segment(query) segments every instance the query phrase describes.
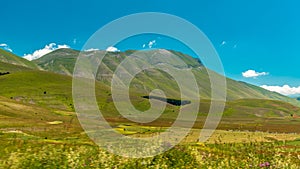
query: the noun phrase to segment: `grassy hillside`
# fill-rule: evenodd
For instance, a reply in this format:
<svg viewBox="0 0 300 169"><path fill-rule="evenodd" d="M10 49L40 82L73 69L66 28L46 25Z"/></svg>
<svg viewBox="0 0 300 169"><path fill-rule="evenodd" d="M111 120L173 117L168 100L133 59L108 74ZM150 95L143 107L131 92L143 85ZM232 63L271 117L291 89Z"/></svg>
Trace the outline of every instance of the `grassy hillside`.
<svg viewBox="0 0 300 169"><path fill-rule="evenodd" d="M52 138L54 137L63 139L66 132L75 132L78 134L79 130L81 132L82 130L76 118L76 114L74 112L66 111L62 111L51 109L34 104L26 103L6 98L1 96L0 99L0 131L17 130L25 132L29 134L31 133L35 135L36 137L40 137L45 138L45 137ZM68 128L66 131L66 127Z"/></svg>
<svg viewBox="0 0 300 169"><path fill-rule="evenodd" d="M227 103L224 115L226 116L247 117L245 116L252 117L257 117L268 118L273 117L284 118L291 117L294 115L300 115L300 108L292 105L285 102L274 100L252 99L242 99L233 101Z"/></svg>
<svg viewBox="0 0 300 169"><path fill-rule="evenodd" d="M66 76L53 73L49 72L35 71L31 70L29 71L15 72L8 75L0 76L0 88L3 90L0 90L0 96L4 96L12 99L21 101L25 103L29 103L36 104L43 106L51 107L61 109L67 109L72 110L71 83L72 85L71 77Z"/></svg>
<svg viewBox="0 0 300 169"><path fill-rule="evenodd" d="M0 71L8 71L12 73L8 75L0 76L0 89L1 87L0 95L13 100L28 104L37 105L44 108L65 111L74 111L71 90L72 78L68 75L72 73L74 64L79 52L68 49L62 49L53 52L35 61L37 63L45 63L39 65L50 72L34 70L26 67L0 62ZM228 122L232 119L251 119L254 121L266 118L277 118L285 120L293 114L299 115L299 110L287 103L272 101L269 99L280 100L297 105L299 102L294 99L288 98L279 94L242 82L238 82L227 78L227 92L228 102L225 109L224 116ZM179 87L173 78L165 72L154 69L149 69L138 74L131 84L130 93L132 103L138 110L147 110L150 106L149 101L141 96L147 96L151 90L159 88L163 90L168 98L175 99L179 99ZM109 87L111 76L119 63L127 57L128 53L116 52L118 53L108 53L101 65L97 76L96 91L99 107L103 112L105 117L113 121L126 121L125 119L119 118L115 118L120 116L116 109L112 100ZM201 118L205 117L209 110L210 102L210 83L208 79L207 71L198 60L177 52L171 51L185 60L189 68L191 68L197 80L202 100L199 113L200 121L197 127L201 127L203 121ZM168 121L172 122L177 116L179 108L180 107L168 104L166 109L160 120L156 120L152 125L160 125ZM155 51L144 52L144 57L164 57L163 53ZM185 67L180 67L174 64L173 66L178 68L185 69ZM91 54L90 51L85 54ZM52 70L57 73L51 73ZM221 126L227 128L227 125Z"/></svg>
<svg viewBox="0 0 300 169"><path fill-rule="evenodd" d="M109 85L113 74L119 64L127 57L135 57L136 53L138 53L139 57L144 57L148 63L155 64L163 64L169 56L171 54L178 56L180 59L184 61L187 66L178 65L178 63L171 64L174 68L181 69L192 69L197 81L199 88L201 98L210 99L210 82L208 76L207 69L202 65L201 61L179 52L162 50L138 51L131 50L124 52L108 52L104 58L103 61L99 67L96 79ZM140 72L134 79L131 85L131 89L140 93L147 94L154 89L162 89L168 97L172 97L179 98L179 89L175 79L163 71L155 69L148 69L148 70ZM242 82L240 82L227 78L227 100L233 100L246 98L265 99L271 99L284 101L300 107L300 102L295 99L290 98L277 93L266 90L259 87ZM70 49L59 49L40 58L34 61L37 64L45 70L63 74L71 75L73 73L73 69L76 59L80 52ZM99 51L95 52L86 52L81 54L88 56L96 54L104 51ZM217 76L214 72L210 72ZM194 93L194 91L190 91L190 93Z"/></svg>
<svg viewBox="0 0 300 169"><path fill-rule="evenodd" d="M3 62L0 61L0 72L13 72L28 71L33 69L27 67L16 65L11 64Z"/></svg>
<svg viewBox="0 0 300 169"><path fill-rule="evenodd" d="M58 50L57 50L48 54L47 54L40 58L32 61L33 62L40 66L43 70L45 70L49 71L63 74L72 75L74 67L79 51L74 50L70 49L60 49Z"/></svg>
<svg viewBox="0 0 300 169"><path fill-rule="evenodd" d="M12 53L9 52L4 50L0 49L0 62L8 63L16 65L22 66L33 69L37 69L38 68L36 64L27 60L17 56ZM3 65L1 65L0 70L2 66Z"/></svg>
<svg viewBox="0 0 300 169"><path fill-rule="evenodd" d="M113 74L117 67L124 59L130 55L134 55L138 52L139 56L146 58L147 62L155 65L165 63L165 60L173 54L177 56L185 62L186 66L179 65L175 62L170 64L175 68L184 70L185 69L192 69L197 81L199 88L201 98L210 99L211 87L207 71L211 71L205 68L200 61L187 55L174 51L158 50L144 51L137 51L131 50L124 52L108 52L104 58L103 61L99 67L97 75L97 80L109 85ZM179 89L175 80L169 75L161 70L153 69L148 69L137 74L131 84L131 89L140 93L147 94L154 89L162 89L166 94L169 97L179 98ZM240 82L227 78L227 100L233 100L246 98L265 99L271 99L284 101L300 107L300 102L295 99L290 98L277 93L266 90L259 87L242 82ZM68 75L72 75L75 62L80 52L70 49L59 49L33 61L38 65L45 70ZM94 55L98 52L104 52L102 51L86 52L82 55ZM190 93L194 93L194 91L190 91Z"/></svg>
<svg viewBox="0 0 300 169"><path fill-rule="evenodd" d="M258 99L238 99L227 102L224 114L218 128L209 140L204 143L197 142L201 128L206 118L210 105L210 99L201 99L200 110L194 127L188 135L180 144L160 155L153 157L137 159L133 158L126 158L108 153L89 139L77 120L73 107L71 91L72 83L72 78L67 75L44 71L34 70L21 66L0 62L1 71L7 71L11 73L0 76L0 168L111 168L115 167L124 168L178 168L186 167L195 168L203 167L240 168L258 167L262 164L270 163L273 168L297 168L299 164L299 134L293 133L300 133L300 119L296 117L300 116L300 108L281 101ZM99 107L107 120L116 131L129 137L145 137L158 135L169 127L176 117L180 106L169 104L161 117L153 122L143 125L130 122L120 116L114 107L109 88L105 83L98 81L95 89ZM134 86L130 92L131 101L137 109L144 110L150 107L148 98L143 98L143 90ZM159 71L151 71L141 75L136 81L144 80L144 75L150 76L155 75L151 80L155 81L164 80L159 78ZM269 131L267 132L249 132L251 131ZM161 144L168 146L168 141ZM159 83L164 87L172 87ZM242 83L232 83L243 86ZM189 104L182 107L189 108ZM166 75L162 74L166 78L171 78ZM153 145L145 145L149 148Z"/></svg>
<svg viewBox="0 0 300 169"><path fill-rule="evenodd" d="M6 99L23 104L34 106L51 111L73 112L74 110L72 98L72 78L69 76L43 71L33 70L23 67L7 64L5 63L6 70L23 70L13 72L7 75L0 76L0 96L4 96ZM250 120L269 118L277 118L285 120L290 118L292 114L299 116L300 108L284 102L264 99L240 99L227 102L224 114L224 118L242 118ZM125 119L119 118L120 116L114 105L109 86L101 82L96 82L96 95L99 107L105 117L112 121L126 121ZM145 93L132 89L130 92L131 102L136 108L143 111L148 109L150 106L149 100L143 97ZM160 125L166 121L171 122L176 119L180 106L169 104L168 103L166 109L161 117L152 124L155 125ZM199 114L200 122L207 115L210 105L210 100L206 99L201 99ZM189 104L183 106L187 109L189 108ZM176 98L170 97L172 99Z"/></svg>

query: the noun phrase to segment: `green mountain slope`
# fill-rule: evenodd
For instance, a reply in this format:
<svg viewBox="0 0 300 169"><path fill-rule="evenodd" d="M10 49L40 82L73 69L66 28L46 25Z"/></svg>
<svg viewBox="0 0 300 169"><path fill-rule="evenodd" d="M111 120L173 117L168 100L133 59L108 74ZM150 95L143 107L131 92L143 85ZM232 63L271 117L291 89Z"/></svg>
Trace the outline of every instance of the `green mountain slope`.
<svg viewBox="0 0 300 169"><path fill-rule="evenodd" d="M60 50L56 50L38 59L32 61L35 63L40 66L43 70L45 70L49 71L63 74L72 75L74 67L79 51L74 50L70 49L58 49Z"/></svg>
<svg viewBox="0 0 300 169"><path fill-rule="evenodd" d="M72 78L69 76L44 71L34 70L23 67L23 69L19 66L13 65L8 66L8 68L17 70L20 69L23 71L16 71L6 75L0 76L0 96L4 96L5 98L17 101L21 103L28 104L50 109L57 109L67 111L74 111L72 103ZM225 116L230 115L238 117L251 114L255 116L258 113L264 114L262 117L267 116L288 116L294 113L299 115L300 109L288 103L280 101L261 99L238 99L236 100L228 101L226 105ZM100 82L96 82L96 96L100 107L105 107L107 115L117 114L113 104L110 92L110 87ZM131 91L132 102L138 109L146 109L150 107L148 99L141 97L143 93L138 91ZM200 114L205 114L209 112L210 100L202 99L200 106ZM178 110L178 106L168 104L167 111L172 114L173 110ZM274 112L273 114L265 114L265 113Z"/></svg>
<svg viewBox="0 0 300 169"><path fill-rule="evenodd" d="M36 64L27 60L17 56L12 53L8 52L4 50L0 49L0 62L9 63L15 65L22 66L33 69L37 69L38 68Z"/></svg>
<svg viewBox="0 0 300 169"><path fill-rule="evenodd" d="M210 99L211 87L207 71L211 71L205 68L200 61L187 55L174 51L161 50L139 51L130 50L125 52L108 52L104 58L103 61L99 67L97 75L97 80L109 85L111 81L113 73L121 62L127 57L138 52L139 57L147 58L147 62L156 65L165 63L164 59L168 57L172 54L177 56L185 62L186 66L179 65L176 63L168 63L175 68L184 70L187 69L191 69L195 76L199 87L201 98ZM148 94L154 89L158 88L164 91L167 97L179 98L179 88L175 80L169 75L163 71L155 69L148 69L137 74L131 84L131 89L144 94L144 95ZM300 106L300 102L295 99L290 98L274 92L269 91L253 85L242 82L240 82L227 78L227 99L232 100L248 98L263 99L281 100L295 105ZM77 58L80 52L70 49L59 49L33 61L38 65L45 70L63 74L71 75ZM85 52L82 54L87 56L94 55L105 51L93 51L91 52ZM190 91L192 94L194 91Z"/></svg>
<svg viewBox="0 0 300 169"><path fill-rule="evenodd" d="M300 108L287 103L282 101L273 100L253 99L240 99L238 100L232 101L227 103L224 115L225 116L248 117L261 117L265 118L274 117L287 117L295 115L300 115Z"/></svg>
<svg viewBox="0 0 300 169"><path fill-rule="evenodd" d="M38 71L27 70L29 71L23 71L11 73L7 75L0 76L0 96L3 96L26 103L30 103L35 104L42 106L55 108L60 109L72 110L71 83L72 85L71 77L66 76L49 72Z"/></svg>
<svg viewBox="0 0 300 169"><path fill-rule="evenodd" d="M66 75L45 71L35 70L20 66L0 62L0 68L10 72L10 74L0 76L0 96L2 96L12 100L18 101L22 103L36 105L45 108L51 109L55 109L69 111L74 111L72 96L72 77ZM106 98L108 91L108 87L105 85L98 82L96 84L96 88L98 92L99 98Z"/></svg>
<svg viewBox="0 0 300 169"><path fill-rule="evenodd" d="M21 128L23 130L35 123L38 127L42 129L50 127L54 130L57 131L69 124L79 130L80 127L75 117L72 95L72 77L66 75L45 71L35 70L15 65L5 63L7 70L15 70L9 74L0 76L0 128ZM241 123L245 124L242 129L252 130L261 129L256 127L262 126L268 124L271 132L281 130L284 132L296 131L296 129L290 128L286 131L284 127L278 127L279 123L282 126L287 124L292 127L300 121L296 119L300 114L300 108L285 102L263 99L235 99L227 102L221 123L219 127L223 129L238 129ZM100 81L96 81L95 89L98 105L104 117L111 123L125 123L130 122L126 119L122 118L116 109L111 94L110 87L106 84ZM166 108L160 118L148 124L150 125L161 126L167 126L173 122L177 117L180 107L172 104L167 104ZM131 103L138 109L145 112L150 106L149 99L141 97L145 94L143 90L130 90ZM201 99L197 121L195 127L202 127L210 107L210 99ZM62 123L55 129L51 122L56 123ZM189 110L189 103L183 107ZM47 133L40 133L47 138ZM75 124L71 121L75 119ZM131 89L137 89L135 86Z"/></svg>
<svg viewBox="0 0 300 169"><path fill-rule="evenodd" d="M32 69L27 67L16 65L11 64L3 62L0 61L0 72L14 72L25 71L32 70Z"/></svg>

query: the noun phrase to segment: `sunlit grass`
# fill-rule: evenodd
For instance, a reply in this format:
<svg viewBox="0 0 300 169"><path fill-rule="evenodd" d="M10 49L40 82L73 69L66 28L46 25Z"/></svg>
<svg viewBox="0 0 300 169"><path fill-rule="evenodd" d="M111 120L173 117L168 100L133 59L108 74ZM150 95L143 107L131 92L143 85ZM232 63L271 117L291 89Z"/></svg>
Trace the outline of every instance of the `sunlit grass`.
<svg viewBox="0 0 300 169"><path fill-rule="evenodd" d="M245 132L217 131L211 139L221 137L222 139L216 140L213 144L211 140L206 143L192 142L186 142L181 144L162 154L153 157L138 159L125 158L110 153L100 148L90 141L85 141L80 138L76 138L61 140L47 139L45 138L32 136L20 131L0 132L0 168L183 168L258 168L263 165L270 165L271 168L298 168L300 165L300 143L299 139L292 140L292 136L290 136L291 141L282 140L265 142L254 141L249 138L247 142L231 142L231 139L226 140L228 135L239 137L239 134L243 135ZM137 126L125 125L121 125L118 127L129 128L137 128ZM257 133L251 132L247 132L250 135L256 135ZM270 133L264 133L266 136Z"/></svg>

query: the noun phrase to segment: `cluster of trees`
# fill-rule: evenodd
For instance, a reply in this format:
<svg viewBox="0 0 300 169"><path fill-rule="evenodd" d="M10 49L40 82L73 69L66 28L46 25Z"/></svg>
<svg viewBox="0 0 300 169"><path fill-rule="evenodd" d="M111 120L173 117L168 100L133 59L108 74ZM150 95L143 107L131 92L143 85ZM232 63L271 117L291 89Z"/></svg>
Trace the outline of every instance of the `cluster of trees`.
<svg viewBox="0 0 300 169"><path fill-rule="evenodd" d="M155 99L166 102L173 105L177 106L181 106L186 105L191 103L191 101L187 100L181 100L166 98L164 98L156 96L142 96L143 98L150 99Z"/></svg>
<svg viewBox="0 0 300 169"><path fill-rule="evenodd" d="M2 75L6 75L11 73L9 72L0 72L0 76Z"/></svg>

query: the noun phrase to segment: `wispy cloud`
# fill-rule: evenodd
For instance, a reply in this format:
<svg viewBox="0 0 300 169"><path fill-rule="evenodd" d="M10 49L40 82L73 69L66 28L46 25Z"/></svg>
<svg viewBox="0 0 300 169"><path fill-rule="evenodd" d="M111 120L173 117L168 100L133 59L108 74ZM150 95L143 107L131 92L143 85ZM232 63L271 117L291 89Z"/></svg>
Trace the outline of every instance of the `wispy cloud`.
<svg viewBox="0 0 300 169"><path fill-rule="evenodd" d="M24 54L24 55L23 59L24 58L28 60L34 60L39 58L55 50L63 48L69 48L71 47L65 44L63 45L58 45L55 43L51 43L47 45L44 48L40 49L39 49L35 51L31 54Z"/></svg>
<svg viewBox="0 0 300 169"><path fill-rule="evenodd" d="M148 43L148 47L151 48L155 45L156 45L156 40L153 40Z"/></svg>
<svg viewBox="0 0 300 169"><path fill-rule="evenodd" d="M248 70L244 72L242 72L243 77L248 78L255 78L259 76L264 76L270 74L267 72L257 72L254 70Z"/></svg>
<svg viewBox="0 0 300 169"><path fill-rule="evenodd" d="M275 86L261 85L263 86L259 86L267 90L276 92L287 96L290 95L296 95L300 94L300 86L296 87L291 87L288 85L279 86Z"/></svg>
<svg viewBox="0 0 300 169"><path fill-rule="evenodd" d="M83 50L87 52L95 51L99 51L100 50L95 48L91 48L89 49Z"/></svg>
<svg viewBox="0 0 300 169"><path fill-rule="evenodd" d="M219 46L222 47L231 48L236 49L238 47L238 43L235 41L226 41L224 40L220 42Z"/></svg>
<svg viewBox="0 0 300 169"><path fill-rule="evenodd" d="M111 46L107 48L106 51L111 52L119 52L121 50L119 50L115 47Z"/></svg>
<svg viewBox="0 0 300 169"><path fill-rule="evenodd" d="M152 40L150 41L146 44L143 44L143 48L146 48L146 46L151 49L152 47L156 46L156 40Z"/></svg>
<svg viewBox="0 0 300 169"><path fill-rule="evenodd" d="M1 48L10 52L13 52L13 50L9 47L10 46L5 43L1 43L0 45L0 49Z"/></svg>
<svg viewBox="0 0 300 169"><path fill-rule="evenodd" d="M220 44L220 46L223 46L227 44L227 42L226 41L222 41Z"/></svg>
<svg viewBox="0 0 300 169"><path fill-rule="evenodd" d="M74 37L73 42L74 45L77 44L77 39L75 38Z"/></svg>

